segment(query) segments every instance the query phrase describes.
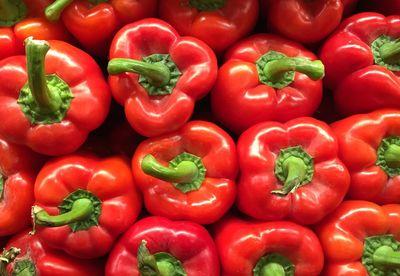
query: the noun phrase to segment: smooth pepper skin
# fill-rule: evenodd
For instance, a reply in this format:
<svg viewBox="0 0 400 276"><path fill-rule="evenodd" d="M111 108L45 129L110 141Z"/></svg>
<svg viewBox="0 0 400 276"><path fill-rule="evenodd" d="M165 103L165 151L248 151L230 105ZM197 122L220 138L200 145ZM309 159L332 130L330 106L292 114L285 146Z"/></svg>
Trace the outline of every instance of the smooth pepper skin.
<svg viewBox="0 0 400 276"><path fill-rule="evenodd" d="M66 197L77 190L89 191L101 201L100 214L96 225L91 226L87 229L74 232L69 225L55 227L37 226L37 236L48 246L62 250L73 256L81 258L93 258L105 255L112 247L117 237L127 229L136 219L141 209L141 196L134 183L129 164L123 157L112 157L101 159L90 155L76 154L53 159L45 164L37 177L34 190L35 196L35 205L41 207L51 215L57 215L61 213L59 207Z"/></svg>
<svg viewBox="0 0 400 276"><path fill-rule="evenodd" d="M350 181L349 172L338 157L338 142L334 134L327 124L313 118L304 117L292 120L284 124L276 122L264 122L251 127L240 136L237 144L240 173L238 184L237 206L244 213L256 219L263 220L278 220L287 219L303 225L313 224L319 221L338 206L342 201L349 187ZM284 196L273 194L272 191L283 188L283 182L277 178L275 171L277 160L281 150L299 146L313 158L313 175L307 183Z"/></svg>
<svg viewBox="0 0 400 276"><path fill-rule="evenodd" d="M398 204L380 206L368 201L350 200L344 202L331 214L316 226L316 232L321 242L325 255L325 264L324 271L322 275L331 276L341 275L346 276L366 276L370 275L361 261L363 254L365 237L392 234L397 241L399 241L400 218L400 209ZM390 274L381 274L385 276Z"/></svg>
<svg viewBox="0 0 400 276"><path fill-rule="evenodd" d="M331 125L338 139L339 145L339 157L344 163L350 172L351 178L351 185L347 196L352 199L365 200L374 202L380 204L399 203L400 193L400 176L396 175L392 176L388 175L382 167L377 165L378 155L378 149L383 139L389 137L400 135L400 111L392 109L383 109L371 113L354 115L336 122Z"/></svg>
<svg viewBox="0 0 400 276"><path fill-rule="evenodd" d="M28 234L30 232L26 230L15 236L7 243L6 249L10 249L11 247L15 247L21 249L21 253L16 257L15 261L7 266L7 270L10 274L15 272L14 268L18 262L25 260L29 261L33 264L37 274L26 274L29 275L54 276L54 275L61 276L67 276L72 275L81 276L85 276L89 275L98 276L104 275L104 264L100 259L90 260L84 260L73 257L61 251L52 249L44 245L37 236Z"/></svg>
<svg viewBox="0 0 400 276"><path fill-rule="evenodd" d="M61 122L48 124L32 124L24 113L17 101L21 90L28 80L25 56L13 56L0 61L0 103L2 107L0 111L0 117L3 118L0 127L0 134L6 139L13 142L26 145L35 151L47 155L61 155L71 153L80 147L86 139L89 132L100 126L107 116L111 100L111 94L100 68L91 56L79 49L65 42L53 40L49 41L50 49L45 57L45 73L58 75L69 87L73 98L64 118Z"/></svg>
<svg viewBox="0 0 400 276"><path fill-rule="evenodd" d="M374 40L383 35L396 39L400 36L400 16L392 16L386 17L377 13L370 13L366 12L354 15L344 20L334 34L324 42L319 55L326 68L326 75L324 79L324 85L334 93L334 100L337 111L343 115L349 115L369 112L381 108L396 108L400 107L400 92L398 76L398 72L390 70L382 66L376 64L371 46Z"/></svg>
<svg viewBox="0 0 400 276"><path fill-rule="evenodd" d="M139 74L133 73L122 73L109 76L109 84L114 97L117 102L124 106L127 119L134 130L146 137L156 136L176 130L184 125L191 117L196 101L206 95L211 89L215 81L218 69L215 54L204 42L192 37L182 37L167 23L158 19L144 19L125 26L117 33L113 40L110 51L110 58L128 58L140 61L144 57L154 54L169 54L171 59L176 65L182 74L179 78L171 94L159 96L150 96L146 90L139 82Z"/></svg>
<svg viewBox="0 0 400 276"><path fill-rule="evenodd" d="M223 276L253 276L253 270L260 258L269 254L278 254L288 258L290 262L294 265L294 276L318 276L322 270L324 257L320 242L315 234L309 229L303 226L287 221L261 222L230 217L221 221L215 226L214 233L214 240L219 253ZM264 274L267 275L275 275L273 274Z"/></svg>
<svg viewBox="0 0 400 276"><path fill-rule="evenodd" d="M303 74L296 72L294 76L294 81L287 86L281 89L274 88L261 82L257 70L256 61L264 54L271 50L282 53L289 57L303 57L312 60L316 59L315 55L298 44L278 36L269 34L256 34L238 42L228 50L225 56L225 62L219 69L216 83L211 93L211 103L212 111L218 121L224 126L235 133L239 134L254 124L264 121L272 120L282 122L299 117L312 115L318 107L322 99L322 80L315 81Z"/></svg>
<svg viewBox="0 0 400 276"><path fill-rule="evenodd" d="M144 141L139 145L132 159L132 165L135 181L143 193L146 209L152 214L166 217L175 220L190 220L202 224L209 224L218 220L227 212L234 202L236 194L236 176L238 172L236 149L233 139L223 130L213 123L202 121L190 121L178 131L155 138L151 138ZM199 189L185 193L176 188L172 183L146 174L141 167L143 157L150 153L163 165L168 166L168 162L183 152L189 153L199 157L204 165L206 172L205 177Z"/></svg>
<svg viewBox="0 0 400 276"><path fill-rule="evenodd" d="M205 42L217 53L221 53L239 39L245 36L254 28L257 21L259 10L259 3L255 0L225 0L224 4L221 8L209 10L201 10L195 7L191 6L190 1L186 0L161 0L159 3L159 14L160 18L168 22L182 35L194 36Z"/></svg>
<svg viewBox="0 0 400 276"><path fill-rule="evenodd" d="M5 236L14 234L28 227L31 223L31 207L34 201L34 195L33 190L36 174L39 168L43 163L44 157L35 153L26 147L9 143L0 137L0 175L1 179L0 188L0 236Z"/></svg>
<svg viewBox="0 0 400 276"><path fill-rule="evenodd" d="M187 275L210 276L219 276L220 272L218 254L213 240L205 228L198 224L190 221L173 221L164 217L150 216L138 221L129 228L123 235L116 244L110 254L106 264L106 276L122 276L139 275L137 255L138 247L142 240L146 240L148 250L153 254L160 252L165 252L170 254L180 261Z"/></svg>

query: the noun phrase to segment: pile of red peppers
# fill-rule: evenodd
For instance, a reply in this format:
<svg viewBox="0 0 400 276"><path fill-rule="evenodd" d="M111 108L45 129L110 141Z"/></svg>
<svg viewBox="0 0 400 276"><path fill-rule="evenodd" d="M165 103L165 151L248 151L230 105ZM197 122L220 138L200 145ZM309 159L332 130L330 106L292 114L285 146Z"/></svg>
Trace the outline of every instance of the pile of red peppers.
<svg viewBox="0 0 400 276"><path fill-rule="evenodd" d="M400 0L19 0L0 0L0 276L329 276L400 276Z"/></svg>

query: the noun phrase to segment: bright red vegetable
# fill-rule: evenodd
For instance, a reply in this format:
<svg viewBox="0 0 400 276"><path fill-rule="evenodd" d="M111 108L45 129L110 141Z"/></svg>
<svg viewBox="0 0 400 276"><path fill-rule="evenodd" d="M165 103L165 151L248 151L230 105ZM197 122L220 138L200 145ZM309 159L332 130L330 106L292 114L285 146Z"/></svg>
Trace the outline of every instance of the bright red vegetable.
<svg viewBox="0 0 400 276"><path fill-rule="evenodd" d="M399 275L400 271L400 242L399 238L400 220L400 205L389 205L381 207L371 202L365 201L345 201L330 215L318 225L317 230L326 258L325 268L322 275L331 276L344 275L342 276L393 275Z"/></svg>
<svg viewBox="0 0 400 276"><path fill-rule="evenodd" d="M136 184L143 192L146 209L152 214L166 217L176 220L190 220L202 224L207 224L215 222L225 214L233 204L236 193L235 179L238 172L236 150L234 141L226 132L213 123L202 121L191 121L175 132L143 141L136 150L132 160L132 167Z"/></svg>
<svg viewBox="0 0 400 276"><path fill-rule="evenodd" d="M241 135L237 145L240 170L240 177L238 182L237 205L242 212L254 218L261 220L276 220L287 219L302 224L314 224L331 212L341 203L348 189L350 182L350 177L348 171L338 157L338 145L337 140L330 128L324 122L305 117L292 120L284 124L273 122L266 122L258 124L250 128Z"/></svg>
<svg viewBox="0 0 400 276"><path fill-rule="evenodd" d="M225 57L225 63L220 67L217 80L211 95L212 112L220 123L236 133L240 133L249 127L259 122L271 120L283 122L302 116L311 116L320 104L322 97L322 83L319 79L324 76L324 66L317 60L315 55L298 44L277 36L266 34L256 34L239 42L228 51Z"/></svg>
<svg viewBox="0 0 400 276"><path fill-rule="evenodd" d="M159 135L176 130L189 120L193 112L196 100L200 99L208 93L215 81L217 73L217 61L214 53L206 44L196 38L188 37L182 37L167 23L158 19L145 19L135 23L129 24L122 28L115 36L110 51L110 61L108 65L109 83L115 100L125 107L126 117L133 128L140 134L147 137Z"/></svg>
<svg viewBox="0 0 400 276"><path fill-rule="evenodd" d="M124 25L148 17L155 17L157 9L157 0L64 0L56 0L46 8L45 15L51 21L57 21L61 15L62 21L70 32L79 42L87 52L100 57L106 57L108 52L111 41L116 32Z"/></svg>
<svg viewBox="0 0 400 276"><path fill-rule="evenodd" d="M81 258L93 258L105 255L111 248L116 238L128 228L136 219L141 209L141 195L134 184L128 161L120 157L112 157L104 159L99 159L93 156L76 154L53 159L46 164L39 173L36 179L34 192L36 201L33 208L34 222L37 226L37 233L42 242L51 247L63 250L69 254Z"/></svg>
<svg viewBox="0 0 400 276"><path fill-rule="evenodd" d="M214 239L217 246L218 251L224 276L283 276L287 275L304 276L319 276L323 266L324 257L320 242L317 237L310 229L288 221L263 222L255 221L247 221L236 218L228 218L218 223L215 229Z"/></svg>
<svg viewBox="0 0 400 276"><path fill-rule="evenodd" d="M351 184L348 194L348 198L371 201L380 204L399 203L400 193L400 110L385 109L365 114L354 115L333 123L332 128L338 138L339 146L339 157L344 163L349 170L351 175Z"/></svg>
<svg viewBox="0 0 400 276"><path fill-rule="evenodd" d="M221 53L234 43L234 42L248 34L254 27L258 18L259 8L258 0L189 0L183 1L179 0L159 0L159 12L160 18L168 22L182 35L186 35L196 37L207 43L216 53Z"/></svg>
<svg viewBox="0 0 400 276"><path fill-rule="evenodd" d="M219 276L219 263L217 251L214 243L209 233L201 225L188 221L172 221L164 217L149 216L137 222L129 228L117 243L111 252L106 267L106 276L115 276L144 275L174 275Z"/></svg>
<svg viewBox="0 0 400 276"><path fill-rule="evenodd" d="M72 257L61 251L48 248L41 242L37 236L30 235L27 230L11 238L6 247L7 251L0 255L0 275L4 276L11 275L20 275L61 276L68 276L72 275L77 276L99 276L104 275L104 263L100 260L84 260ZM13 258L12 253L16 253L16 248L19 253ZM7 259L11 263L7 265Z"/></svg>
<svg viewBox="0 0 400 276"><path fill-rule="evenodd" d="M326 74L324 81L325 86L333 91L336 109L343 115L348 115L369 112L381 108L389 107L400 108L400 84L398 76L400 70L399 61L400 43L398 39L400 35L400 16L385 17L376 13L361 13L352 16L345 20L338 29L323 45L320 52L320 57L326 68Z"/></svg>
<svg viewBox="0 0 400 276"><path fill-rule="evenodd" d="M0 134L5 139L20 144L24 144L40 153L48 155L60 155L74 152L85 140L89 132L100 126L106 117L110 106L111 96L108 86L99 67L91 57L80 49L61 41L46 41L27 39L26 44L27 56L16 56L3 59L0 63L0 114L2 120L0 127Z"/></svg>

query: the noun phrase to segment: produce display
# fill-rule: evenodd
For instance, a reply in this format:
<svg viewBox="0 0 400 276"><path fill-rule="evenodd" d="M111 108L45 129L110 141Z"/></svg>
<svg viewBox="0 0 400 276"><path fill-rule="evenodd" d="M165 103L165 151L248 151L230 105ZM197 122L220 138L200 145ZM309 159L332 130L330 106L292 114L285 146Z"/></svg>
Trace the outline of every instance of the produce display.
<svg viewBox="0 0 400 276"><path fill-rule="evenodd" d="M0 250L0 276L320 276L400 276L400 0L15 0L0 0Z"/></svg>

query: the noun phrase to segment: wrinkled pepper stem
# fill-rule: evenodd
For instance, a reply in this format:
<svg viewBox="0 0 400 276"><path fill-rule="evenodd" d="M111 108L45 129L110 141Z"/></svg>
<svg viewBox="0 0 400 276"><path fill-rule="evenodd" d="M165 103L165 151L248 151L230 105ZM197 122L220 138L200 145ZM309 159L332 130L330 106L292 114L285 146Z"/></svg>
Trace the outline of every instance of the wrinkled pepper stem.
<svg viewBox="0 0 400 276"><path fill-rule="evenodd" d="M3 175L0 174L0 203L3 200L4 196L4 185L5 183ZM1 273L0 275L1 276Z"/></svg>
<svg viewBox="0 0 400 276"><path fill-rule="evenodd" d="M277 263L268 263L261 269L260 276L284 276L286 275L284 267L281 264Z"/></svg>
<svg viewBox="0 0 400 276"><path fill-rule="evenodd" d="M400 39L396 39L396 40L389 42L386 43L381 46L379 50L380 52L380 56L384 62L391 64L400 62Z"/></svg>
<svg viewBox="0 0 400 276"><path fill-rule="evenodd" d="M74 1L72 0L56 0L45 9L45 14L46 18L50 21L55 21L59 20L61 14L64 9Z"/></svg>
<svg viewBox="0 0 400 276"><path fill-rule="evenodd" d="M392 168L400 168L400 146L395 144L391 144L388 148L384 153L384 158L386 162L387 165Z"/></svg>
<svg viewBox="0 0 400 276"><path fill-rule="evenodd" d="M21 250L17 248L13 247L12 247L8 250L4 250L2 254L0 256L0 276L6 276L8 275L6 267L7 267L7 265L14 261L16 257L20 254Z"/></svg>
<svg viewBox="0 0 400 276"><path fill-rule="evenodd" d="M20 21L26 16L27 10L25 5L23 1L21 0L0 0L0 27L3 27L12 26Z"/></svg>
<svg viewBox="0 0 400 276"><path fill-rule="evenodd" d="M197 9L201 11L210 11L219 9L224 7L225 3L225 0L189 0L189 2L190 6Z"/></svg>
<svg viewBox="0 0 400 276"><path fill-rule="evenodd" d="M307 169L307 166L303 160L303 159L293 156L287 158L283 163L283 167L284 173L286 177L283 188L276 190L272 191L273 194L284 196L297 189L302 182L305 177Z"/></svg>
<svg viewBox="0 0 400 276"><path fill-rule="evenodd" d="M385 245L384 245L375 250L374 254L372 256L373 262L376 267L378 267L386 269L396 269L400 268L400 252L398 252L394 251L392 247Z"/></svg>

